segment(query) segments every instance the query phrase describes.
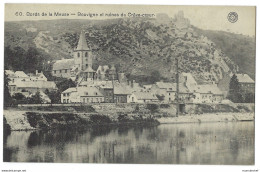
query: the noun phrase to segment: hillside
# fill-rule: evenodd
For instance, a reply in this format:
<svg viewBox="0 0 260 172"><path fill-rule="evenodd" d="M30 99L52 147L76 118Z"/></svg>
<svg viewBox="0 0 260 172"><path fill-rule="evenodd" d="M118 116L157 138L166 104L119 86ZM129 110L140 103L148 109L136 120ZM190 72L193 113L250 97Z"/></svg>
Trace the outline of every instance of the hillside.
<svg viewBox="0 0 260 172"><path fill-rule="evenodd" d="M44 21L16 22L5 22L5 47L9 46L13 49L18 46L23 48L26 52L31 46L37 49L52 61L63 58L71 58L73 50L76 45L80 31L83 29L86 34L86 38L93 51L94 57L94 69L99 64L116 64L120 71L132 76L148 76L157 69L166 80L171 80L174 75L175 69L175 59L179 57L180 72L191 72L198 82L209 82L213 81L218 82L226 73L240 71L248 74L254 78L254 68L255 64L254 57L255 44L254 39L225 32L205 31L191 26L188 20L180 12L174 19L168 18L168 20L152 19L117 19L100 21L86 20L66 20Z"/></svg>

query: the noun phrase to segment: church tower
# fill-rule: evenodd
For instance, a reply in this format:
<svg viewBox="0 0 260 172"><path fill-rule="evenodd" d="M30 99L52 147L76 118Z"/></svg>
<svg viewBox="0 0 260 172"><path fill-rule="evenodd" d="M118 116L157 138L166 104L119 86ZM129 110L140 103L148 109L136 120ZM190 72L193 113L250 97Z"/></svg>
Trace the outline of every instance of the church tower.
<svg viewBox="0 0 260 172"><path fill-rule="evenodd" d="M94 71L92 68L92 53L90 49L87 44L85 37L85 33L82 31L81 31L77 47L76 48L74 51L74 63L78 70L80 76L79 77L86 81L89 80L93 80L94 78Z"/></svg>
<svg viewBox="0 0 260 172"><path fill-rule="evenodd" d="M83 31L81 31L77 47L76 48L74 51L74 63L78 68L79 71L83 71L90 67L92 68L92 54L90 49L87 44L85 37L85 35Z"/></svg>

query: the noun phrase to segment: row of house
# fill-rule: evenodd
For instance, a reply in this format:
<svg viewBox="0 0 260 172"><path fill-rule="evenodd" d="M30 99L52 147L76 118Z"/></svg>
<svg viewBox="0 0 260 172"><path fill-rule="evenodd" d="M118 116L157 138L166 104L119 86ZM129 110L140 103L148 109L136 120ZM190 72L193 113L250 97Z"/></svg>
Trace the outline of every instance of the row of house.
<svg viewBox="0 0 260 172"><path fill-rule="evenodd" d="M42 98L45 103L49 103L51 101L47 95L45 93L46 90L50 91L54 91L58 89L54 81L47 81L47 79L43 73L36 70L36 71L33 75L33 73L26 74L22 71L16 71L16 72L9 70L5 70L6 75L9 79L8 85L10 94L12 96L17 93L21 93L22 94L26 97L30 97L31 96L37 92L40 92L40 94Z"/></svg>
<svg viewBox="0 0 260 172"><path fill-rule="evenodd" d="M177 101L177 84L168 82L157 82L154 84L140 86L137 82L125 83L121 83L117 81L90 81L92 82L85 81L78 85L78 87L70 88L64 91L61 96L62 103L122 103L140 103L155 102L172 103ZM222 91L218 88L216 84L209 84L199 85L190 73L182 73L179 85L179 91L178 98L180 103L220 103L224 99L224 95Z"/></svg>

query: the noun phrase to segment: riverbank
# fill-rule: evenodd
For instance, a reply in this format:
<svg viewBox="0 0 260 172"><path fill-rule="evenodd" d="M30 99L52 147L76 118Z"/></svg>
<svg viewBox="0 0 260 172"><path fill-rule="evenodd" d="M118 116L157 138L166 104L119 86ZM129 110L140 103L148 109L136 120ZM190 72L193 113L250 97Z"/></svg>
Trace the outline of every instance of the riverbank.
<svg viewBox="0 0 260 172"><path fill-rule="evenodd" d="M161 124L174 124L187 123L222 122L251 121L254 121L254 117L255 117L253 112L231 112L215 113L193 114L180 115L179 117L171 116L164 116L156 113L154 114L148 113L144 114L138 113L130 113L126 114L118 113L110 114L86 113L52 112L30 112L24 111L4 110L4 126L5 130L17 131L18 130L32 130L60 128L76 128L80 129L89 128L95 126L110 126L108 125L117 126L121 125L130 126L155 126Z"/></svg>
<svg viewBox="0 0 260 172"><path fill-rule="evenodd" d="M209 114L195 115L188 116L170 117L165 117L157 118L158 122L161 124L171 124L190 123L196 123L215 122L227 122L246 121L254 121L255 116L254 113L221 113L211 114L207 113Z"/></svg>

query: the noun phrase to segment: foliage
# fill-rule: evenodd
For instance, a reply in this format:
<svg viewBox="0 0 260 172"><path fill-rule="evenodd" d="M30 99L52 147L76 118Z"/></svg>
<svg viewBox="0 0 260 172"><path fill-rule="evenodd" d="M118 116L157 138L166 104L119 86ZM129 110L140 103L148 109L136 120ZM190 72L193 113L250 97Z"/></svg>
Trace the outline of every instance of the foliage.
<svg viewBox="0 0 260 172"><path fill-rule="evenodd" d="M159 106L156 104L147 104L147 109L151 111L151 113L153 113L158 112Z"/></svg>
<svg viewBox="0 0 260 172"><path fill-rule="evenodd" d="M5 71L4 73L4 106L7 107L5 106L10 106L12 103L12 98L9 91L8 83L10 80L7 75Z"/></svg>
<svg viewBox="0 0 260 172"><path fill-rule="evenodd" d="M60 91L56 90L58 91L52 90L54 91L49 91L48 88L45 92L45 93L50 99L52 104L56 104L61 103L60 98L60 93L61 95Z"/></svg>
<svg viewBox="0 0 260 172"><path fill-rule="evenodd" d="M255 103L255 94L253 93L247 93L246 95L245 93L245 98L244 103Z"/></svg>
<svg viewBox="0 0 260 172"><path fill-rule="evenodd" d="M26 104L28 100L27 99L22 93L16 93L12 96L13 102L13 103L17 105L18 104Z"/></svg>
<svg viewBox="0 0 260 172"><path fill-rule="evenodd" d="M27 51L20 47L14 47L13 50L10 46L6 46L4 52L4 61L5 59L4 68L7 69L13 70L16 71L23 71L26 73L34 73L36 69L37 70L42 71L45 67L45 63L47 66L47 62L48 58L40 53L36 48L32 47L30 47Z"/></svg>
<svg viewBox="0 0 260 172"><path fill-rule="evenodd" d="M28 103L31 104L42 104L43 103L43 99L42 99L39 91L38 90L35 94L28 98Z"/></svg>
<svg viewBox="0 0 260 172"><path fill-rule="evenodd" d="M239 103L243 102L243 97L241 93L241 89L236 75L234 74L231 79L229 85L229 90L228 97L232 102Z"/></svg>
<svg viewBox="0 0 260 172"><path fill-rule="evenodd" d="M156 98L157 96L158 100L163 101L165 98L165 96L163 95L156 94Z"/></svg>

